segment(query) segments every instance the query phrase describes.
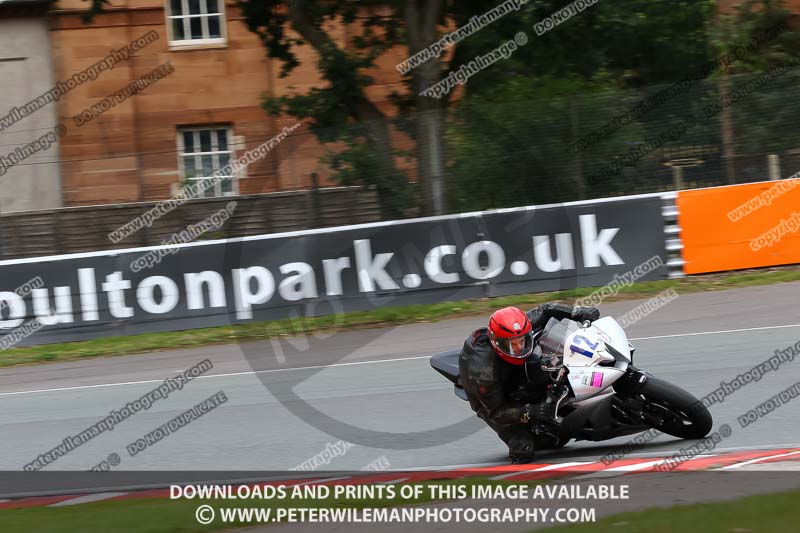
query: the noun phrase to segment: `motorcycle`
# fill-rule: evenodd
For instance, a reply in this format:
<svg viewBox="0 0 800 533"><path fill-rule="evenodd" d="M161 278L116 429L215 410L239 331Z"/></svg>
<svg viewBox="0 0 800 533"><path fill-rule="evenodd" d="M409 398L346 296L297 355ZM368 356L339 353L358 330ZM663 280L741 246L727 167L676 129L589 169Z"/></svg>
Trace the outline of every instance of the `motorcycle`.
<svg viewBox="0 0 800 533"><path fill-rule="evenodd" d="M591 323L580 323L567 319L550 319L543 330L534 337L535 349L524 365L526 380L532 386L534 376L548 375L547 402L556 402L554 419L551 423L531 425L537 449L561 448L571 440L603 441L648 430L652 428L672 436L685 439L699 439L708 435L713 425L712 416L704 404L688 392L635 367L633 363L634 347L630 344L622 327L611 317L603 317ZM459 371L460 348L431 356L430 365L455 385L455 395L467 401ZM515 391L513 400L525 403L525 391ZM541 393L541 383L538 391L530 390L531 397Z"/></svg>

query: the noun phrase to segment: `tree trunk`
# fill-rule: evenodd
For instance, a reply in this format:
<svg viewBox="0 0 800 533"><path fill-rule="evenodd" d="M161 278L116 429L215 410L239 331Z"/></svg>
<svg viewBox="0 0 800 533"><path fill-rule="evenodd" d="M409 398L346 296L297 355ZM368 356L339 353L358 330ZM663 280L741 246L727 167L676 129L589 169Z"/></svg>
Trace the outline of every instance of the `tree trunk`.
<svg viewBox="0 0 800 533"><path fill-rule="evenodd" d="M380 200L383 218L402 218L403 214L402 210L398 205L397 199L392 196L397 194L396 187L392 187L392 180L396 179L399 173L395 165L388 118L362 93L343 103L354 120L364 126L370 146L374 149L379 161L380 175L376 188ZM303 2L289 2L289 17L292 23L292 27L321 55L328 51L341 51L325 32L316 27L303 11L304 7Z"/></svg>
<svg viewBox="0 0 800 533"><path fill-rule="evenodd" d="M418 180L423 192L423 213L427 215L439 215L445 213L444 182L444 110L447 99L437 99L419 94L442 79L442 72L440 58L432 58L412 71L412 88L417 114L415 122L416 149L418 168ZM409 37L409 58L435 41L438 36L436 27L445 6L443 0L406 0L404 16Z"/></svg>
<svg viewBox="0 0 800 533"><path fill-rule="evenodd" d="M722 156L725 168L725 172L728 184L736 184L735 167L734 125L733 127L732 108L728 106L721 110L720 121L722 144ZM719 83L720 101L727 101L729 90L729 79L724 73L720 78Z"/></svg>
<svg viewBox="0 0 800 533"><path fill-rule="evenodd" d="M381 175L377 182L376 189L380 200L383 219L402 218L404 214L399 204L398 199L394 197L397 193L396 187L392 187L392 182L399 174L394 159L388 118L368 99L364 98L351 104L351 113L354 118L365 127L370 146L374 149L379 161Z"/></svg>

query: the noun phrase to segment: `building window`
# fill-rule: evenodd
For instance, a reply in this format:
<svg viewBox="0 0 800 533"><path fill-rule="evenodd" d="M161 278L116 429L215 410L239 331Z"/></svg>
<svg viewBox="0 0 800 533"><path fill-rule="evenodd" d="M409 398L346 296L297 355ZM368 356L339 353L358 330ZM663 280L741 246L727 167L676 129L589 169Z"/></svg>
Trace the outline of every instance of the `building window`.
<svg viewBox="0 0 800 533"><path fill-rule="evenodd" d="M225 42L224 29L224 0L167 0L167 19L171 45L219 44Z"/></svg>
<svg viewBox="0 0 800 533"><path fill-rule="evenodd" d="M233 156L233 150L231 146L232 131L225 126L215 128L185 128L178 131L178 148L181 171L185 181L194 183L198 181L220 178L215 184L208 183L202 196L209 197L226 196L236 194L236 181L229 164Z"/></svg>

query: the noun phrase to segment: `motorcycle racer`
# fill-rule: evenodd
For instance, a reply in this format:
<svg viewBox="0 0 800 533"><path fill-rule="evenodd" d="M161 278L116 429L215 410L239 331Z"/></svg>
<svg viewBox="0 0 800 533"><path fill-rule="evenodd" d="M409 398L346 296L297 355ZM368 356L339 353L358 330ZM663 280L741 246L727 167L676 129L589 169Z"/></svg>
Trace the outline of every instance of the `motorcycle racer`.
<svg viewBox="0 0 800 533"><path fill-rule="evenodd" d="M459 369L462 383L472 409L490 426L507 445L512 463L527 463L532 461L535 447L531 424L538 424L555 419L555 402L549 399L547 386L548 374L538 360L526 365L534 351L536 334L542 330L550 318L562 319L567 318L581 322L599 320L599 310L593 307L572 307L557 303L547 303L536 307L527 313L515 307L507 307L494 312L491 316L487 327L480 328L466 339L459 360Z"/></svg>

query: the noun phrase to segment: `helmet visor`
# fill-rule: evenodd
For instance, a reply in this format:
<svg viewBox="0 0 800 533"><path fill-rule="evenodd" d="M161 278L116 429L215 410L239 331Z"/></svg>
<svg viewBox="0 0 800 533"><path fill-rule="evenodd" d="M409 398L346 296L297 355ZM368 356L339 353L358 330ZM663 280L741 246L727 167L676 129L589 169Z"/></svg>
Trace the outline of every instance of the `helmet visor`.
<svg viewBox="0 0 800 533"><path fill-rule="evenodd" d="M526 358L531 354L533 349L532 334L528 333L520 336L508 338L499 338L495 339L495 344L498 350L510 357L521 359Z"/></svg>

